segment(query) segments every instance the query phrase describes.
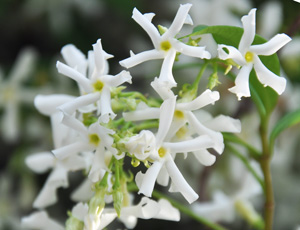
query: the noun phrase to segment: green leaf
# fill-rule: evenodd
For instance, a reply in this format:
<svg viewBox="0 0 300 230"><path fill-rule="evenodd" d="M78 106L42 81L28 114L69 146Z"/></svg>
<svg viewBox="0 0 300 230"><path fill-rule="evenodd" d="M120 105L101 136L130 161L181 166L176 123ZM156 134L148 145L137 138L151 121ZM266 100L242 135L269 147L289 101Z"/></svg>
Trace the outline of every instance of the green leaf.
<svg viewBox="0 0 300 230"><path fill-rule="evenodd" d="M252 71L250 75L250 83L251 97L258 108L262 116L268 116L272 112L276 105L278 99L278 95L272 88L268 87L264 87L258 80L256 76L255 71ZM193 33L188 36L190 37L197 36L205 34L212 34L215 40L219 44L223 44L233 46L238 48L239 43L244 30L242 28L230 26L209 26L209 27L200 25L194 28ZM275 74L278 75L280 74L280 66L278 58L276 54L268 56L260 56L261 60L266 67ZM261 44L267 42L265 39L258 35L256 35L254 40L252 44Z"/></svg>
<svg viewBox="0 0 300 230"><path fill-rule="evenodd" d="M300 109L297 110L292 112L286 115L278 121L276 125L274 127L270 135L270 143L274 143L275 140L278 135L283 131L288 128L292 126L300 123Z"/></svg>

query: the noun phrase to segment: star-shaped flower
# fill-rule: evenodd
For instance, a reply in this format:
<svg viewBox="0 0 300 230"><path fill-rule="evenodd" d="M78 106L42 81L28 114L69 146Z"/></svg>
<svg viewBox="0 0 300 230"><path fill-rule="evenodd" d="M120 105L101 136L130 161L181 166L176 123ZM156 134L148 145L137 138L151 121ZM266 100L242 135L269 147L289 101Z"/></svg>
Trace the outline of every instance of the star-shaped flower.
<svg viewBox="0 0 300 230"><path fill-rule="evenodd" d="M107 71L108 71L107 63L106 59L112 57L109 55L102 49L101 40L99 39L96 44L93 45L94 51L91 55L95 61L89 61L89 70L91 73L89 78L83 73L85 69L85 59L80 58L77 51L73 58L67 59L67 63L73 63L69 66L58 61L57 64L57 68L59 72L69 77L77 82L81 91L82 96L80 96L74 100L61 106L60 109L67 115L72 115L76 110L88 106L92 106L88 110L93 110L98 109L98 114L102 113L101 114L101 121L107 123L111 117L112 120L116 115L112 110L111 105L111 87L116 87L126 82L131 83L131 74L127 71L123 71L118 74L114 76L108 75ZM81 60L83 62L82 64L77 62ZM96 102L97 107L93 106Z"/></svg>
<svg viewBox="0 0 300 230"><path fill-rule="evenodd" d="M187 45L175 38L176 34L181 30L182 26L186 23L192 24L191 20L188 14L188 12L192 5L190 4L185 4L180 6L175 18L170 27L161 35L157 29L151 22L155 14L153 13L142 14L134 7L132 18L147 32L154 46L154 49L136 54L131 53L131 57L121 61L120 62L121 65L127 68L130 68L148 60L160 59L164 59L163 62L159 78L159 80L167 83L170 88L176 86L177 84L174 79L172 72L172 69L176 54L176 52L179 52L189 56L208 59L212 56L206 50L205 52L205 47L199 47L191 46Z"/></svg>
<svg viewBox="0 0 300 230"><path fill-rule="evenodd" d="M256 9L252 9L249 14L243 17L242 20L244 31L237 50L235 47L224 45L219 45L218 50L220 58L224 60L231 59L239 65L242 66L235 80L235 86L228 90L236 94L239 100L243 97L250 97L249 80L249 76L252 69L254 68L259 81L265 86L268 86L274 89L278 94L282 94L285 89L286 83L285 79L276 75L264 66L259 57L259 55L269 56L273 54L290 41L292 41L290 37L284 34L279 34L275 36L270 40L263 44L256 45L252 45L255 35L255 19Z"/></svg>

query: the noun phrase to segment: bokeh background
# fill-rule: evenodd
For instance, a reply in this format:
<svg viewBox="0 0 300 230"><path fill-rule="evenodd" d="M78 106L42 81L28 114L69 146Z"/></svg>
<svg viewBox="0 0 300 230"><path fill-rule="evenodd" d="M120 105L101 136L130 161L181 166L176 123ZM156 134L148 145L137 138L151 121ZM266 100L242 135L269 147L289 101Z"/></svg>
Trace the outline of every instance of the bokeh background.
<svg viewBox="0 0 300 230"><path fill-rule="evenodd" d="M115 55L110 61L110 73L117 73L121 69L118 62L128 56L131 49L137 52L152 46L146 34L131 18L132 11L135 6L142 12L155 12L154 23L168 26L172 21L180 3L192 2L193 6L190 13L195 24L215 25L219 24L241 26L240 18L252 8L257 8L257 33L268 39L278 33L286 33L294 39L290 44L279 52L282 68L282 74L289 79L287 90L283 95L274 116L274 120L286 113L300 107L300 4L290 0L273 1L247 0L195 0L189 1L167 0L0 0L0 153L0 230L20 229L20 218L33 212L32 203L49 174L36 175L27 168L24 162L26 156L36 152L52 149L51 127L48 118L38 113L33 104L34 96L38 94L51 94L62 93L74 95L78 94L76 86L74 82L57 73L55 66L56 60L61 60L60 51L64 45L72 43L84 53L92 49L92 45L100 38L106 52ZM300 134L299 125L282 134L277 144L273 166L273 173L276 202L276 208L274 229L295 229L300 223ZM185 175L191 173L191 179L201 195L200 200L205 201L210 199L210 189L217 187L231 193L230 188L226 188L230 181L243 179L235 176L243 166L231 157L222 156L222 162L218 161L214 166L205 168L193 166L186 168ZM250 127L241 135L250 138L255 135L254 124L258 119L249 100L243 100L239 107L230 104L230 99L225 109L221 105L218 111L233 116L238 116L242 119L243 127ZM136 229L185 229L206 229L183 214L181 223L173 223L155 220L139 220ZM66 211L74 205L68 195L79 184L76 180L77 174L73 174L70 188L58 190L59 203L47 209L51 215L61 221L67 217ZM143 65L143 67L134 69L135 85L143 86L142 76L154 75L153 68ZM238 214L231 223L220 222L231 229L252 229ZM107 227L108 229L125 228L120 224ZM231 175L224 175L222 170L227 170ZM262 209L258 201L257 210ZM28 65L22 66L25 61Z"/></svg>

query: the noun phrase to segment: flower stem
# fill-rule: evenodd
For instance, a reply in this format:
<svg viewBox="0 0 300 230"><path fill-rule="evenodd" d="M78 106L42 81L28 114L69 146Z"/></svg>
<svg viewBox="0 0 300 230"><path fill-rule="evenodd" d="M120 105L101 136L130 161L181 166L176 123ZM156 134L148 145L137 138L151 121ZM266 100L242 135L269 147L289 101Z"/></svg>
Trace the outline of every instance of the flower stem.
<svg viewBox="0 0 300 230"><path fill-rule="evenodd" d="M272 230L273 221L274 213L274 195L273 190L271 173L271 169L270 165L272 157L271 149L269 145L267 132L268 130L268 123L269 119L267 117L265 120L261 122L260 131L260 135L262 143L262 155L260 161L261 168L264 176L265 186L265 230Z"/></svg>
<svg viewBox="0 0 300 230"><path fill-rule="evenodd" d="M250 164L248 159L244 156L231 145L230 144L226 144L226 148L230 150L230 153L234 154L234 155L240 159L249 171L260 184L263 190L264 192L265 190L265 186L264 182L260 176L257 173L254 169Z"/></svg>

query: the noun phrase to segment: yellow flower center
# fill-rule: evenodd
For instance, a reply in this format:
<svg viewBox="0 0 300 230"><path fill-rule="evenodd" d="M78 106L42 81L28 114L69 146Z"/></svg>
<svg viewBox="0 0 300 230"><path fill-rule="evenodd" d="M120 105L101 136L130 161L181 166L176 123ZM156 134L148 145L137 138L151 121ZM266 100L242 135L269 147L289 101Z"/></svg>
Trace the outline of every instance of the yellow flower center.
<svg viewBox="0 0 300 230"><path fill-rule="evenodd" d="M245 58L247 62L253 62L253 55L254 57L253 53L248 51L245 55Z"/></svg>
<svg viewBox="0 0 300 230"><path fill-rule="evenodd" d="M164 147L160 147L158 151L158 155L162 158L166 155L167 151Z"/></svg>
<svg viewBox="0 0 300 230"><path fill-rule="evenodd" d="M187 133L187 129L186 126L184 126L180 128L176 133L176 137L180 139L185 137L186 133Z"/></svg>
<svg viewBox="0 0 300 230"><path fill-rule="evenodd" d="M161 49L165 51L171 50L170 49L172 46L170 42L168 41L165 41L161 42Z"/></svg>
<svg viewBox="0 0 300 230"><path fill-rule="evenodd" d="M183 112L179 110L175 110L174 114L175 118L179 119L183 119L184 117L184 113Z"/></svg>
<svg viewBox="0 0 300 230"><path fill-rule="evenodd" d="M104 83L102 81L98 80L94 83L93 84L94 91L101 91L103 89Z"/></svg>
<svg viewBox="0 0 300 230"><path fill-rule="evenodd" d="M89 142L94 145L97 146L99 145L97 144L99 144L101 140L98 135L94 133L95 134L89 134Z"/></svg>

